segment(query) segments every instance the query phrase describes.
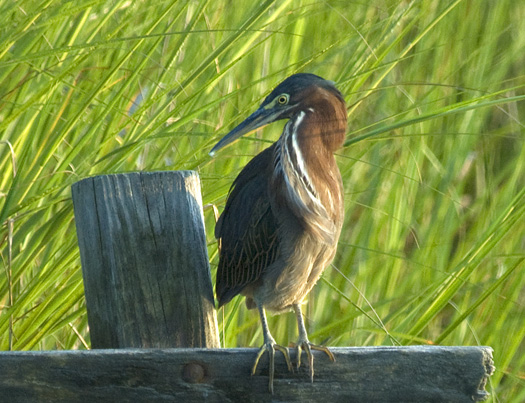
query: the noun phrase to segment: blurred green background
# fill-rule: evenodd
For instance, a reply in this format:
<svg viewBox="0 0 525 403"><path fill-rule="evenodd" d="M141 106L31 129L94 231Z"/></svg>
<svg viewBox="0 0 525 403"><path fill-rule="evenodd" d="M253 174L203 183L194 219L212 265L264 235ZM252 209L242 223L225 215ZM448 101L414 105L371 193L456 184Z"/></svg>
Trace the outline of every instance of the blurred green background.
<svg viewBox="0 0 525 403"><path fill-rule="evenodd" d="M223 150L212 160L207 153L219 138L252 112L274 86L294 72L311 72L335 81L347 100L349 118L348 141L336 156L344 179L346 220L335 259L311 294L305 313L311 341L331 346L411 344L492 345L497 369L488 386L492 401L517 402L525 401L525 71L525 2L511 0L417 1L289 1L237 2L225 0L171 1L22 1L0 0L0 350L88 348L89 337L70 189L71 184L89 175L146 170L197 170L202 178L203 202L223 208L230 184L248 160L278 138L283 123L276 123ZM257 315L237 298L218 313L223 347L259 346L263 339ZM268 318L276 341L285 345L298 337L293 313ZM204 210L213 277L217 261L213 212Z"/></svg>

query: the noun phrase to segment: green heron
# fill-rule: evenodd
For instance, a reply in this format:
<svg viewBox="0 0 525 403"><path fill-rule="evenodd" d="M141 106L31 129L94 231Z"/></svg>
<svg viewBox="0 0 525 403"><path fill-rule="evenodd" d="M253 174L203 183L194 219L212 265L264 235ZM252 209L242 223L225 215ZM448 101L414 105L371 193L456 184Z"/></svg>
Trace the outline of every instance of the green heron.
<svg viewBox="0 0 525 403"><path fill-rule="evenodd" d="M300 366L302 349L307 353L311 382L314 374L312 349L324 351L333 362L335 357L326 347L312 344L308 338L301 310L301 304L328 264L333 260L343 221L343 187L340 173L333 154L343 144L347 123L346 106L343 98L332 82L312 74L296 74L287 78L272 91L257 110L229 133L211 150L210 155L241 136L277 120L288 119L280 138L250 161L234 181L223 212L216 225L215 234L220 243L220 255L216 281L216 291L219 308L239 294L246 296L246 304L249 309L258 308L265 342L258 353L252 371L253 375L262 355L267 351L269 355L269 389L273 393L274 361L275 349L283 353L289 370L292 370L288 349L277 344L269 331L265 311L282 312L293 308L297 318L299 337L297 343L297 367Z"/></svg>

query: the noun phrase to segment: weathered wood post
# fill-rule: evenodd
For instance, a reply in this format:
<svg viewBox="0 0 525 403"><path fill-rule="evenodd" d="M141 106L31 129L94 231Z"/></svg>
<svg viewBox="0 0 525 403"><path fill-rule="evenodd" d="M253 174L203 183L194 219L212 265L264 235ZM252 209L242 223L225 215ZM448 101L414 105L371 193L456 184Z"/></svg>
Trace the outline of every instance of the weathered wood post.
<svg viewBox="0 0 525 403"><path fill-rule="evenodd" d="M171 171L97 176L82 180L71 187L81 259L92 348L157 347L219 347L218 331L206 244L199 179L197 173L190 171Z"/></svg>

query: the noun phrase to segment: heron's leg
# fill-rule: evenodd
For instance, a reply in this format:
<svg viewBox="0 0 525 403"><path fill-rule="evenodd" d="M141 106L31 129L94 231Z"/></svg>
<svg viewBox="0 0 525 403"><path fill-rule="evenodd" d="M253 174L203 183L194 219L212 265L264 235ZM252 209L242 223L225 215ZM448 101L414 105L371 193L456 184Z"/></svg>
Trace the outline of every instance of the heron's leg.
<svg viewBox="0 0 525 403"><path fill-rule="evenodd" d="M282 352L285 358L289 370L292 371L292 367L288 349L285 347L278 345L273 338L269 330L264 309L262 305L257 305L263 329L264 343L258 353L252 369L252 375L254 375L259 361L263 354L267 351L269 355L269 389L272 394L273 392L274 364L275 349Z"/></svg>
<svg viewBox="0 0 525 403"><path fill-rule="evenodd" d="M317 350L325 352L327 354L331 361L335 361L335 358L333 354L327 347L313 344L308 340L307 332L305 326L301 309L300 304L294 304L293 307L296 314L298 326L299 336L297 343L297 368L299 368L301 363L301 354L303 349L305 350L309 363L309 367L311 382L313 382L314 371L313 362L314 358L312 354L311 350Z"/></svg>

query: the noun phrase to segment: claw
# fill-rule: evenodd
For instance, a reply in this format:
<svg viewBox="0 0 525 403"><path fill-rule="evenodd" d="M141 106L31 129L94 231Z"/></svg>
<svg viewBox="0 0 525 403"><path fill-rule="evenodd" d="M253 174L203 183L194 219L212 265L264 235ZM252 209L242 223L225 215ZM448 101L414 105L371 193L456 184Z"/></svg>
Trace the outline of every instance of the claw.
<svg viewBox="0 0 525 403"><path fill-rule="evenodd" d="M263 328L264 342L263 346L259 350L252 368L252 376L254 375L261 357L267 351L269 355L269 390L273 395L274 366L275 350L280 351L284 356L289 371L293 372L290 356L287 348L277 344L271 335L268 327L265 313L262 305L258 305L261 322Z"/></svg>
<svg viewBox="0 0 525 403"><path fill-rule="evenodd" d="M274 366L275 350L279 351L284 355L288 370L292 372L293 370L289 353L287 348L276 344L273 340L269 340L263 344L258 353L252 368L252 375L254 375L256 371L259 361L263 354L267 351L269 355L269 391L273 394Z"/></svg>
<svg viewBox="0 0 525 403"><path fill-rule="evenodd" d="M296 344L297 352L297 368L299 368L301 364L301 356L303 348L306 353L308 359L311 382L313 383L314 372L314 368L313 364L314 358L311 350L316 350L325 352L328 356L331 361L334 362L335 358L333 354L327 347L319 345L312 344L308 339L307 334L302 315L300 304L294 304L294 308L296 315L298 324L299 334L299 338Z"/></svg>
<svg viewBox="0 0 525 403"><path fill-rule="evenodd" d="M314 372L314 368L313 363L314 359L313 355L311 351L312 350L322 351L326 353L331 361L335 363L335 358L333 354L327 347L310 343L308 340L299 340L296 345L297 351L297 368L299 368L301 364L301 356L303 348L306 353L308 359L309 369L311 381L313 384Z"/></svg>

